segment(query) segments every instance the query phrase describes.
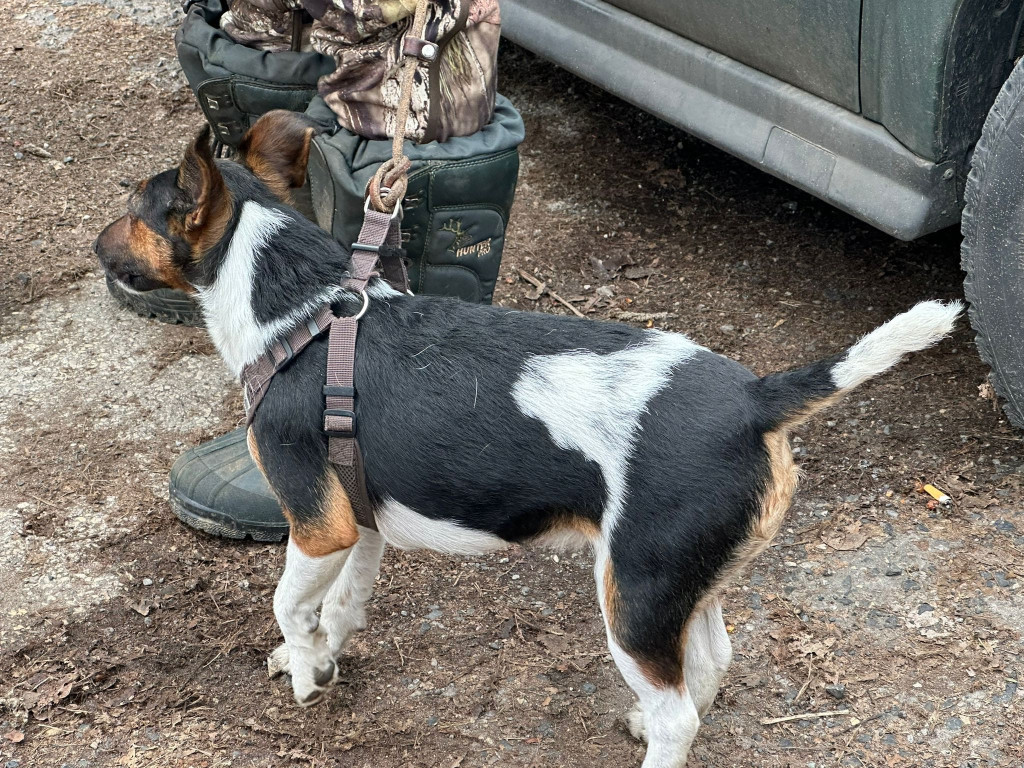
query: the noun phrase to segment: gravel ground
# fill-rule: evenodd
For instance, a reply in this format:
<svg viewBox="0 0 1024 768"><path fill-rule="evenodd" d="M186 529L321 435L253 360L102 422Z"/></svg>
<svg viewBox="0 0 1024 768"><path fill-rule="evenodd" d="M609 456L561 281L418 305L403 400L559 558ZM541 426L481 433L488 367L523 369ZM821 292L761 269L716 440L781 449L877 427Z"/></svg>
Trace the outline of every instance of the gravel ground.
<svg viewBox="0 0 1024 768"><path fill-rule="evenodd" d="M0 314L0 760L6 768L139 766L547 766L638 765L643 753L621 724L632 699L606 652L586 555L514 550L505 557L451 558L425 553L388 553L370 611L370 623L343 664L343 682L327 702L309 711L294 708L286 684L265 679L264 657L279 642L270 602L283 559L281 547L220 542L180 526L166 504L166 471L180 452L239 423L240 398L202 330L162 326L123 313L108 298L88 247L102 224L120 214L131 183L175 162L201 118L174 62L170 36L180 12L168 3L64 0L0 5ZM960 328L954 338L868 386L806 427L793 442L806 477L780 540L724 596L737 659L695 743L690 766L1024 766L1024 694L1019 690L1024 634L1024 445L991 402L969 330ZM502 89L523 111L529 133L497 303L517 308L564 313L562 306L518 277L522 269L587 314L679 330L763 373L828 355L918 299L961 296L957 232L945 232L913 244L899 243L509 46L502 55ZM916 485L935 482L955 499L951 509L930 509Z"/></svg>

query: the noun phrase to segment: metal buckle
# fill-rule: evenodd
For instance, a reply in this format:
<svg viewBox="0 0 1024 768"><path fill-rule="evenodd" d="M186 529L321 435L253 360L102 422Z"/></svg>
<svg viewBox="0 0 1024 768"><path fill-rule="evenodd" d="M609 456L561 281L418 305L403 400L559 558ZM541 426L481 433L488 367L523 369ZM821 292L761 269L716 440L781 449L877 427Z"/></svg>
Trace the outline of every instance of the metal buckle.
<svg viewBox="0 0 1024 768"><path fill-rule="evenodd" d="M347 430L328 430L325 426L324 433L330 438L356 438L356 427L355 414L353 411L344 409L324 409L324 421L325 425L328 416L333 416L346 417L351 419L351 427Z"/></svg>
<svg viewBox="0 0 1024 768"><path fill-rule="evenodd" d="M401 201L396 206L394 211L390 215L392 220L398 219L400 222L404 216L404 211ZM370 200L369 196L367 196L364 203L364 215L371 210ZM388 193L390 193L391 189L387 187L381 187L381 196L384 197Z"/></svg>
<svg viewBox="0 0 1024 768"><path fill-rule="evenodd" d="M362 297L363 301L363 305L358 314L352 318L357 321L361 319L366 313L368 311L370 300L366 290L361 290L360 293Z"/></svg>
<svg viewBox="0 0 1024 768"><path fill-rule="evenodd" d="M290 362L294 358L295 354L293 349L287 339L282 338L278 342L284 351L285 356L278 362L274 353L274 347L271 347L267 354L273 369L278 370Z"/></svg>

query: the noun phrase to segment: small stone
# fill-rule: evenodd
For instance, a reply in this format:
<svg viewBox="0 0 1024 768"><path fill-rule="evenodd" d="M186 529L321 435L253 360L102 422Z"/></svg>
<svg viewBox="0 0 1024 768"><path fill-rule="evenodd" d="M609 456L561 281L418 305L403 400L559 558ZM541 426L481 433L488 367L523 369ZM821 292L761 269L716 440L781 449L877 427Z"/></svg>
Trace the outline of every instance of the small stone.
<svg viewBox="0 0 1024 768"><path fill-rule="evenodd" d="M74 162L74 157L72 156L65 156L63 160L64 163L67 164Z"/></svg>
<svg viewBox="0 0 1024 768"><path fill-rule="evenodd" d="M123 179L118 182L120 186L125 188L129 188L132 186L132 182L127 179Z"/></svg>
<svg viewBox="0 0 1024 768"><path fill-rule="evenodd" d="M581 687L581 691L586 695L591 695L595 693L597 689L595 685L589 682L585 682Z"/></svg>
<svg viewBox="0 0 1024 768"><path fill-rule="evenodd" d="M142 585L145 586L152 586L154 582L153 581L152 579L147 577L142 579Z"/></svg>
<svg viewBox="0 0 1024 768"><path fill-rule="evenodd" d="M440 719L436 716L432 715L428 717L426 722L428 726L432 727L437 725Z"/></svg>
<svg viewBox="0 0 1024 768"><path fill-rule="evenodd" d="M962 720L958 717L951 717L946 721L945 725L946 729L952 731L957 732L962 730L963 724Z"/></svg>
<svg viewBox="0 0 1024 768"><path fill-rule="evenodd" d="M915 591L920 589L920 584L914 580L908 579L903 582L903 588L905 592Z"/></svg>
<svg viewBox="0 0 1024 768"><path fill-rule="evenodd" d="M902 569L892 566L886 569L885 576L892 577L899 576L903 573Z"/></svg>
<svg viewBox="0 0 1024 768"><path fill-rule="evenodd" d="M21 152L14 152L14 157L16 160L20 160L24 159L24 154Z"/></svg>
<svg viewBox="0 0 1024 768"><path fill-rule="evenodd" d="M432 621L440 619L443 615L443 611L437 605L432 606L430 611L425 618Z"/></svg>
<svg viewBox="0 0 1024 768"><path fill-rule="evenodd" d="M1007 588L1013 585L1011 583L1006 577L1004 572L997 572L994 576L994 578L996 585L1002 588Z"/></svg>
<svg viewBox="0 0 1024 768"><path fill-rule="evenodd" d="M5 768L19 768L20 762L15 759L11 759L5 763Z"/></svg>
<svg viewBox="0 0 1024 768"><path fill-rule="evenodd" d="M846 686L841 684L836 685L830 685L825 687L825 692L834 699L839 700L844 700L846 697Z"/></svg>
<svg viewBox="0 0 1024 768"><path fill-rule="evenodd" d="M919 615L930 612L934 611L934 607L927 603L921 603L918 607L917 611Z"/></svg>

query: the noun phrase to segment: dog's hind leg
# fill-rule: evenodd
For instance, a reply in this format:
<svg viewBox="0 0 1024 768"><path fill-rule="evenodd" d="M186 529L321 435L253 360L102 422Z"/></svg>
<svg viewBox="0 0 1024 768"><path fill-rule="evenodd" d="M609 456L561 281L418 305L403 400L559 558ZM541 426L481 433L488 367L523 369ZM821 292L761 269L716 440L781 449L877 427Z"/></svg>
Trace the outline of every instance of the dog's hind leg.
<svg viewBox="0 0 1024 768"><path fill-rule="evenodd" d="M684 670L687 687L702 718L709 711L732 659L732 646L723 620L720 600L714 598L706 602L703 607L691 615L687 628L687 642L684 654Z"/></svg>
<svg viewBox="0 0 1024 768"><path fill-rule="evenodd" d="M322 612L322 626L326 629L328 646L333 658L338 657L353 634L365 627L365 606L373 590L384 548L384 539L378 532L364 528L359 528L360 536L339 575L332 584L324 600Z"/></svg>
<svg viewBox="0 0 1024 768"><path fill-rule="evenodd" d="M635 634L624 627L627 622L643 621L647 618L628 610L614 575L614 568L606 552L599 545L595 565L595 573L602 612L605 621L610 652L624 679L639 699L639 707L628 716L631 731L639 738L646 739L648 746L642 768L682 768L685 764L689 750L701 722L697 708L684 680L682 655L678 646L682 639L683 622L671 620L672 627L664 626L672 637L665 635L665 645L669 652L663 655L652 655L648 649L639 649L627 639Z"/></svg>
<svg viewBox="0 0 1024 768"><path fill-rule="evenodd" d="M720 600L716 599L707 602L702 609L693 613L687 626L684 660L684 677L687 689L700 717L706 715L712 704L732 659L732 646L722 617ZM626 723L632 735L639 740L647 742L647 732L642 701L626 714Z"/></svg>

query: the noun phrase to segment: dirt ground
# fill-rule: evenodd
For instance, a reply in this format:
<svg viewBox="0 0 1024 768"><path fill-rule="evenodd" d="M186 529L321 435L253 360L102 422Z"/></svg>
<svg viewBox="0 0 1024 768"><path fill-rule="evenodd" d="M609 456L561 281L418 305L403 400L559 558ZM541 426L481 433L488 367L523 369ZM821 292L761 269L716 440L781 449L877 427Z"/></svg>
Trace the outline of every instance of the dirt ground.
<svg viewBox="0 0 1024 768"><path fill-rule="evenodd" d="M324 705L296 709L285 681L267 679L264 656L280 641L270 606L284 548L219 541L181 526L167 506L166 471L182 451L238 424L239 394L201 330L159 325L127 314L109 300L88 246L104 223L120 214L131 183L174 163L201 119L175 63L170 35L180 14L173 2L0 2L0 630L0 765L10 768L281 766L423 767L639 765L643 752L621 722L632 698L606 652L587 555L513 550L505 556L467 558L388 552L370 609L370 623L342 662L343 681ZM1024 596L1024 445L985 392L986 375L966 326L948 342L912 360L815 420L793 440L805 476L788 524L776 544L725 595L736 660L691 753L690 766L1024 766ZM587 315L678 330L762 373L824 357L919 299L960 297L959 236L952 230L912 244L899 243L600 92L529 54L505 47L500 88L522 109L529 132L497 303L548 312L568 311L519 275L524 270ZM930 509L915 485L936 483L955 499L950 509Z"/></svg>

